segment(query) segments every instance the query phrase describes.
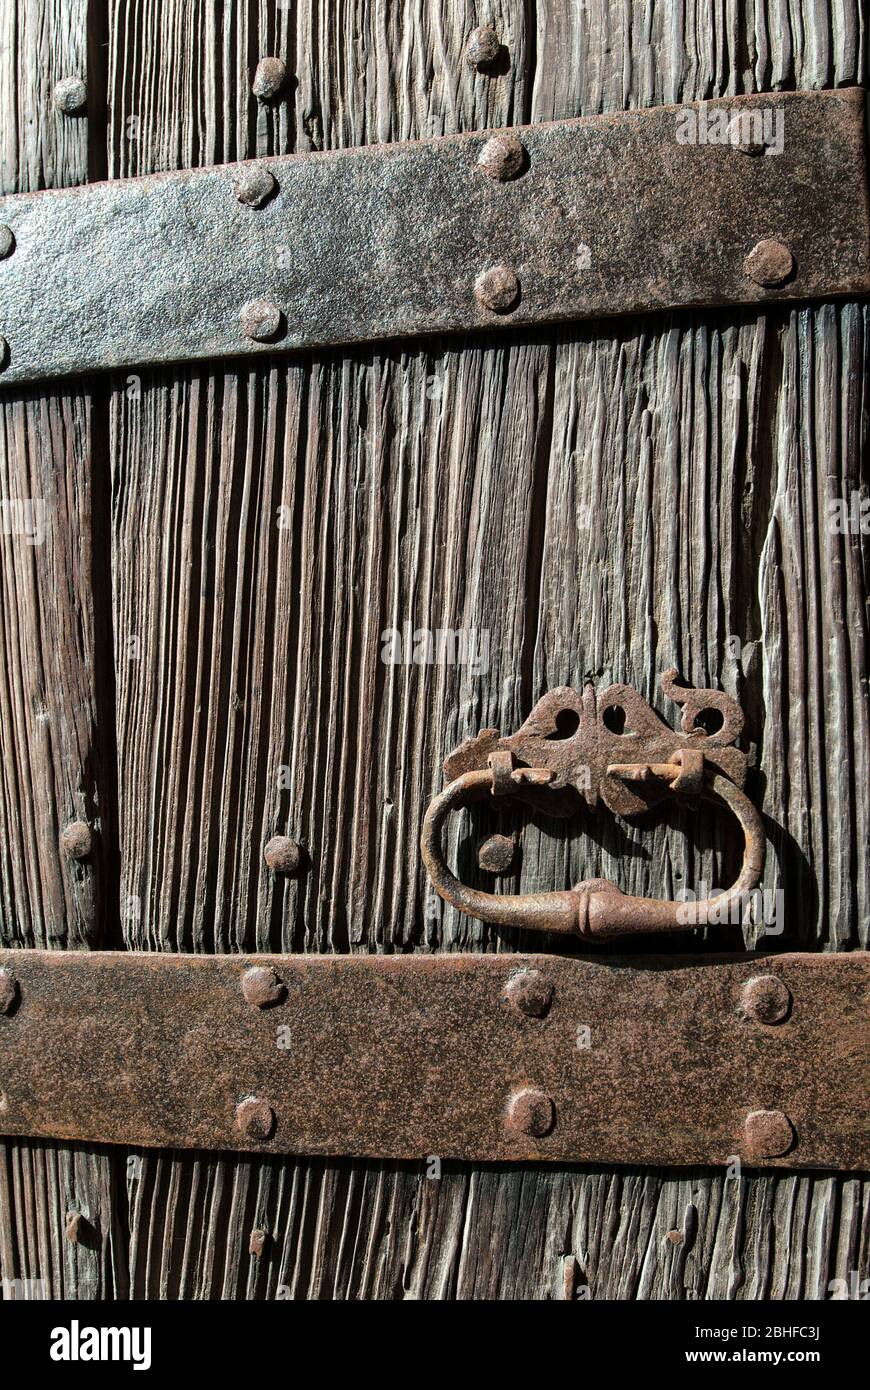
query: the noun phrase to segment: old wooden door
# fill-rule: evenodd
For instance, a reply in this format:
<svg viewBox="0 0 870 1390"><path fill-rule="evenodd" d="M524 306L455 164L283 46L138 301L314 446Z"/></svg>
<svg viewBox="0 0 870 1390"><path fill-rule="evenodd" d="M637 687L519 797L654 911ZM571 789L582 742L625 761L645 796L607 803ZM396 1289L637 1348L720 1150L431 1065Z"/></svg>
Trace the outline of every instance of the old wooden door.
<svg viewBox="0 0 870 1390"><path fill-rule="evenodd" d="M95 951L407 953L554 949L552 942L460 918L426 890L418 830L447 752L485 726L516 730L538 697L556 685L626 680L660 708L664 669L739 697L758 753L754 789L770 842L764 885L784 892L786 927L775 946L835 952L864 945L868 926L867 567L861 536L826 526L829 502L860 491L868 328L866 305L847 302L672 314L207 365L149 369L3 392L0 494L44 501L44 535L5 533L0 544L0 939L4 945ZM22 1293L81 1298L378 1299L824 1299L866 1261L868 1186L858 1177L596 1167L389 1163L120 1150L17 1139L0 1144L0 1274ZM848 86L865 80L868 41L859 1L765 0L571 0L322 4L312 0L4 0L0 14L2 192L10 193L279 154L365 145L745 93ZM603 872L633 892L672 897L682 884L714 880L724 849L716 821L683 816L635 829L524 826L519 884L553 889ZM450 664L383 661L384 632L406 626L474 633L487 660ZM262 848L277 833L304 846L303 873L273 875ZM289 78L278 100L259 102L250 87L264 55L284 59ZM489 72L466 61L468 35L480 24L495 27L503 52ZM736 927L679 936L684 952L742 948ZM63 828L79 820L93 827L95 850L80 862L60 851ZM87 113L65 114L51 94L69 76L87 80Z"/></svg>

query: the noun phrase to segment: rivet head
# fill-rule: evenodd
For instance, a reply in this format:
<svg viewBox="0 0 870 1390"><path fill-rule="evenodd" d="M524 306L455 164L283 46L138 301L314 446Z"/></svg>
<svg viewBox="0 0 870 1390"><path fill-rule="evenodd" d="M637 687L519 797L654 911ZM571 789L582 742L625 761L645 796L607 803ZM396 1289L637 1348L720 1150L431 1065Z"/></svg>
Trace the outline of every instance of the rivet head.
<svg viewBox="0 0 870 1390"><path fill-rule="evenodd" d="M249 1239L249 1253L254 1257L259 1258L263 1255L268 1236L266 1231L260 1228L251 1231Z"/></svg>
<svg viewBox="0 0 870 1390"><path fill-rule="evenodd" d="M0 259L5 259L11 254L15 247L15 237L10 227L4 224L0 224Z"/></svg>
<svg viewBox="0 0 870 1390"><path fill-rule="evenodd" d="M744 261L744 271L749 278L762 287L777 287L786 282L795 271L795 261L791 250L783 242L776 239L765 239L758 242Z"/></svg>
<svg viewBox="0 0 870 1390"><path fill-rule="evenodd" d="M478 847L477 858L479 867L488 873L499 874L507 872L510 868L513 862L515 850L515 842L513 837L501 834L494 834L482 841Z"/></svg>
<svg viewBox="0 0 870 1390"><path fill-rule="evenodd" d="M759 975L748 980L741 991L741 1010L747 1016L762 1024L775 1025L787 1017L793 998L788 988L779 977L772 975Z"/></svg>
<svg viewBox="0 0 870 1390"><path fill-rule="evenodd" d="M20 993L18 984L11 972L6 967L0 967L0 1014L10 1014L15 1008L18 1002Z"/></svg>
<svg viewBox="0 0 870 1390"><path fill-rule="evenodd" d="M550 1133L555 1123L555 1107L551 1098L539 1089L528 1087L514 1092L509 1101L506 1119L506 1125L509 1131L533 1137L542 1137Z"/></svg>
<svg viewBox="0 0 870 1390"><path fill-rule="evenodd" d="M3 370L8 364L10 353L8 341L5 337L0 336L0 370Z"/></svg>
<svg viewBox="0 0 870 1390"><path fill-rule="evenodd" d="M749 1113L744 1122L744 1147L748 1157L758 1159L782 1156L790 1150L797 1138L793 1125L783 1112L776 1110L757 1110Z"/></svg>
<svg viewBox="0 0 870 1390"><path fill-rule="evenodd" d="M299 869L302 859L302 851L300 845L293 839L283 836L274 836L266 845L264 851L264 860L269 869L276 873L293 874Z"/></svg>
<svg viewBox="0 0 870 1390"><path fill-rule="evenodd" d="M473 30L468 37L465 53L467 63L477 69L485 69L495 63L500 54L502 45L496 31L490 26L481 26Z"/></svg>
<svg viewBox="0 0 870 1390"><path fill-rule="evenodd" d="M241 203L254 208L260 208L277 191L277 181L269 170L261 166L254 166L243 169L234 177L233 184L236 196Z"/></svg>
<svg viewBox="0 0 870 1390"><path fill-rule="evenodd" d="M475 294L478 301L482 306L496 313L506 313L516 306L520 293L520 286L517 276L508 266L499 265L480 273L475 282Z"/></svg>
<svg viewBox="0 0 870 1390"><path fill-rule="evenodd" d="M287 77L287 67L283 60L275 56L266 56L259 61L256 68L252 84L252 91L255 97L264 102L272 101L279 96L285 85Z"/></svg>
<svg viewBox="0 0 870 1390"><path fill-rule="evenodd" d="M487 140L483 146L478 157L478 166L491 178L498 181L508 181L515 178L525 167L527 160L526 150L521 140L513 134L499 134Z"/></svg>
<svg viewBox="0 0 870 1390"><path fill-rule="evenodd" d="M242 980L242 994L247 1002L256 1008L265 1008L281 1002L286 993L285 987L274 969L270 967L252 967L245 970Z"/></svg>
<svg viewBox="0 0 870 1390"><path fill-rule="evenodd" d="M78 77L68 77L59 81L54 87L53 96L54 103L58 110L67 115L74 115L84 110L87 104L87 89L84 81Z"/></svg>
<svg viewBox="0 0 870 1390"><path fill-rule="evenodd" d="M60 838L61 849L68 858L82 860L89 856L93 848L93 835L90 827L85 821L73 821L64 828Z"/></svg>
<svg viewBox="0 0 870 1390"><path fill-rule="evenodd" d="M554 985L539 971L535 969L520 970L510 978L503 991L505 998L518 1010L527 1016L539 1018L545 1016L551 1005L555 993Z"/></svg>
<svg viewBox="0 0 870 1390"><path fill-rule="evenodd" d="M236 1126L245 1137L257 1140L264 1140L270 1138L275 1125L275 1115L271 1106L264 1100L254 1097L247 1097L236 1106L235 1117Z"/></svg>
<svg viewBox="0 0 870 1390"><path fill-rule="evenodd" d="M268 341L275 338L281 328L282 320L281 310L273 302L259 299L248 301L240 312L240 324L244 335L257 341Z"/></svg>

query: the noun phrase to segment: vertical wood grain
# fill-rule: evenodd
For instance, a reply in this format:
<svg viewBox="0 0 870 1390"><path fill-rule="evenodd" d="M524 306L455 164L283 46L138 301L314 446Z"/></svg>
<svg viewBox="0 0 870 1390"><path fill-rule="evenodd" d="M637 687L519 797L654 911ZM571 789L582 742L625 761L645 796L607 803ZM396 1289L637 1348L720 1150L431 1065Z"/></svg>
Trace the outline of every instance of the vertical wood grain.
<svg viewBox="0 0 870 1390"><path fill-rule="evenodd" d="M849 305L581 326L554 334L286 360L237 373L196 368L116 382L111 413L122 891L128 945L188 949L513 949L519 942L444 912L428 898L416 858L417 828L446 750L486 723L510 728L555 680L628 679L665 708L655 682L667 664L741 696L760 758L755 782L772 840L767 883L787 891L787 944L855 945L867 930L866 800L865 569L858 541L824 529L826 489L850 486L860 470L867 312ZM133 1290L158 1297L561 1297L566 1257L593 1298L821 1298L866 1255L866 1187L856 1178L454 1168L431 1180L421 1168L143 1155L130 1177ZM114 0L110 17L110 171L118 174L793 86L815 88L861 81L867 65L862 11L855 3L627 5L608 0L491 9L428 3L238 7L190 0ZM524 833L523 882L558 888L580 873L618 873L624 886L663 896L727 867L728 845L715 824L675 822L642 833L603 826L599 841L531 828ZM406 619L421 627L473 627L490 633L490 668L482 679L463 668L383 666L379 632ZM475 75L463 61L465 33L489 19L501 30L510 61L499 77ZM262 842L276 830L302 838L309 862L300 882L273 882L261 866ZM285 57L292 76L284 103L261 109L247 90L258 56ZM458 827L451 850L472 873L473 839ZM247 1253L252 1226L270 1233L262 1258ZM693 950L740 943L737 934L691 940Z"/></svg>
<svg viewBox="0 0 870 1390"><path fill-rule="evenodd" d="M105 775L114 753L101 739L112 721L100 707L98 650L106 648L110 600L102 562L107 535L95 536L95 453L101 429L100 394L76 381L58 388L3 391L0 397L0 886L0 941L3 945L90 949L99 943L103 927L99 889L101 849L82 864L63 858L58 839L69 820L84 819L105 836L111 812ZM7 1140L0 1145L0 1297L102 1297L123 1291L126 1263L112 1190L112 1161L106 1153L62 1145ZM88 6L84 0L11 0L0 8L0 192L9 193L84 183L89 173L88 119L61 115L51 100L55 83L66 76L88 77ZM85 1217L77 1243L65 1237L69 1215Z"/></svg>

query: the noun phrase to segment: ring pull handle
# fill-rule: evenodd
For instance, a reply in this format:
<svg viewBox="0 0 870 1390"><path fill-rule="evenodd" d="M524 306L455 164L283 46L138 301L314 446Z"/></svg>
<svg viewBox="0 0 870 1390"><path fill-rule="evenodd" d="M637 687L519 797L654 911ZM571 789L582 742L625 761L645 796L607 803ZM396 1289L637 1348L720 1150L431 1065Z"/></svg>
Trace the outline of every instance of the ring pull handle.
<svg viewBox="0 0 870 1390"><path fill-rule="evenodd" d="M707 753L704 734L670 735L678 744L665 759L620 761L597 756L613 747L613 735L602 737L603 724L595 717L593 761L583 764L578 755L591 753L589 732L580 718L573 740L579 745L574 750L542 751L542 765L517 765L511 743L519 742L527 753L533 742L553 743L546 731L545 696L521 731L511 739L499 740L495 730L488 730L447 759L448 767L461 757L485 763L460 772L428 807L422 830L421 853L431 881L440 896L466 914L497 925L577 935L600 941L623 934L680 930L730 919L759 883L764 864L765 840L760 815L735 780L722 769L722 753L729 769L745 773L745 755L716 743L716 757ZM564 790L569 785L594 806L599 797L625 814L636 814L667 794L699 797L732 812L742 829L744 844L742 866L734 885L692 904L627 895L609 879L587 880L568 890L500 896L469 887L452 874L443 857L443 829L450 814L486 797L515 796L550 814L565 815ZM659 752L662 732L656 727L646 743ZM565 704L566 691L557 691L555 704ZM716 708L731 697L713 691L719 698ZM625 788L629 802L620 797L619 787ZM641 787L647 795L639 799L636 788ZM588 687L584 707L590 709ZM614 687L605 696L612 702Z"/></svg>

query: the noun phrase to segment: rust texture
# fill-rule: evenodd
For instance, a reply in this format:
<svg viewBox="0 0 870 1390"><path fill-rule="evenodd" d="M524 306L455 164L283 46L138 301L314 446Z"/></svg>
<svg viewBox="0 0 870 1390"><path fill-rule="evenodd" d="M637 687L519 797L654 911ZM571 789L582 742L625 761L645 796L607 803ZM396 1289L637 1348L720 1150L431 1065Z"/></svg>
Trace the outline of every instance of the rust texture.
<svg viewBox="0 0 870 1390"><path fill-rule="evenodd" d="M474 1161L545 1160L640 1164L729 1164L736 1157L760 1166L861 1169L870 1163L867 1128L869 960L863 954L631 958L597 961L545 956L261 957L19 951L0 952L0 962L16 979L20 998L14 1013L0 1016L0 1133L143 1146L417 1159L430 1155ZM788 1015L772 1027L746 1013L746 988L758 977L779 981L792 1001ZM286 991L283 1001L266 1010L251 1007L241 987L249 969L273 972Z"/></svg>
<svg viewBox="0 0 870 1390"><path fill-rule="evenodd" d="M266 1247L268 1239L268 1234L264 1229L257 1228L251 1231L249 1238L249 1253L256 1258L262 1257Z"/></svg>
<svg viewBox="0 0 870 1390"><path fill-rule="evenodd" d="M261 102L271 102L277 99L285 88L287 77L287 68L285 63L281 58L274 56L266 56L259 60L256 68L252 84L252 92Z"/></svg>
<svg viewBox="0 0 870 1390"><path fill-rule="evenodd" d="M473 30L468 37L466 48L466 59L470 66L485 71L496 62L500 54L502 46L497 33L491 26L482 26Z"/></svg>
<svg viewBox="0 0 870 1390"><path fill-rule="evenodd" d="M618 683L598 694L590 683L580 692L563 686L543 696L517 734L502 738L497 729L486 729L447 757L444 768L449 784L428 807L421 835L421 853L434 888L445 899L468 914L493 923L600 939L638 932L659 932L740 919L763 871L766 841L760 816L742 790L747 770L747 756L733 745L744 727L739 703L722 691L684 687L673 668L661 676L662 690L682 708L681 731L674 732L634 689ZM593 809L600 804L622 816L638 816L668 796L700 797L731 810L743 832L744 850L740 875L731 887L690 905L631 896L607 879L587 880L563 891L497 895L469 887L454 876L443 860L442 833L449 815L484 797L511 797L554 816L572 815L583 803ZM711 715L717 727L708 733Z"/></svg>
<svg viewBox="0 0 870 1390"><path fill-rule="evenodd" d="M84 821L73 821L65 827L60 838L61 849L68 857L78 860L86 859L93 850L93 836L90 826Z"/></svg>
<svg viewBox="0 0 870 1390"><path fill-rule="evenodd" d="M554 995L554 986L551 980L539 970L523 969L514 973L505 988L505 996L518 1010L531 1017L543 1017L549 1009Z"/></svg>
<svg viewBox="0 0 870 1390"><path fill-rule="evenodd" d="M771 1025L780 1023L787 1015L792 1003L788 989L778 977L770 975L761 975L749 980L743 991L741 1003L746 1014L757 1021Z"/></svg>
<svg viewBox="0 0 870 1390"><path fill-rule="evenodd" d="M825 92L783 92L690 104L327 153L314 153L18 195L0 200L0 223L9 228L10 251L0 263L0 333L8 344L0 382L22 382L142 364L225 357L699 306L772 303L870 292L863 92L845 89ZM283 64L266 57L258 67L253 90L271 101L284 83ZM498 60L498 36L481 30L468 52L477 66ZM753 143L751 120L765 115L782 128L781 144Z"/></svg>
<svg viewBox="0 0 870 1390"><path fill-rule="evenodd" d="M302 850L300 845L290 837L282 836L273 836L264 848L264 860L269 869L277 873L292 874L298 871L302 863Z"/></svg>
<svg viewBox="0 0 870 1390"><path fill-rule="evenodd" d="M477 855L479 867L485 871L494 874L502 874L508 872L513 864L516 846L513 837L499 834L493 834L485 839L479 846Z"/></svg>

